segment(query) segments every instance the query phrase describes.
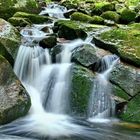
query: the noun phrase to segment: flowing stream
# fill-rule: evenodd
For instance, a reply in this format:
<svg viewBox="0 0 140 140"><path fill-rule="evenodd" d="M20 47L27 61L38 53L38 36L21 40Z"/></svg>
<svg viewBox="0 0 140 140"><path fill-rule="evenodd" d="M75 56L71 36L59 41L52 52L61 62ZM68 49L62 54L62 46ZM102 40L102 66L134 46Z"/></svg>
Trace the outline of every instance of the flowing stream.
<svg viewBox="0 0 140 140"><path fill-rule="evenodd" d="M21 118L13 122L6 125L0 127L0 139L11 140L30 140L34 139L41 140L47 139L68 140L110 140L108 139L115 140L139 140L139 133L137 132L131 134L128 130L122 129L120 132L120 127L115 127L110 123L106 125L105 120L110 120L110 117L114 117L115 104L111 97L111 88L109 84L108 79L109 74L119 59L116 55L111 55L103 57L100 63L100 67L97 63L97 76L94 81L93 86L93 90L90 97L89 101L88 118L82 119L69 116L70 112L70 106L69 99L71 87L71 66L72 68L71 58L72 50L85 44L90 44L94 46L91 42L91 36L84 40L78 39L65 43L61 43L62 50L59 56L56 61L57 63L52 63L52 59L50 53L48 49L44 49L39 46L39 41L44 38L52 32L51 27L54 25L53 24L34 25L31 27L26 28L21 31L21 35L23 36L22 43L19 49L16 60L14 68L15 73L19 78L31 97L31 101L32 105L30 110L26 117ZM64 18L63 13L67 11L67 9L63 7L59 7L58 5L50 5L42 11L40 15L48 13L52 17L60 18ZM49 27L49 32L47 33L42 32L41 29L46 26ZM104 124L98 123L100 121Z"/></svg>

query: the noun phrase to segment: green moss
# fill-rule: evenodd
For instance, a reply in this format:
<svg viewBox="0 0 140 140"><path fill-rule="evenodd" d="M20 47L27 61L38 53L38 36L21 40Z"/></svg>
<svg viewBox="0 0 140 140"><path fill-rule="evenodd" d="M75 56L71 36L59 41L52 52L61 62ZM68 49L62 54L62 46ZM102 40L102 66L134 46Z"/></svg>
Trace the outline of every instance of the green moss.
<svg viewBox="0 0 140 140"><path fill-rule="evenodd" d="M134 24L130 24L129 27L134 28L138 30L140 30L140 23L132 23Z"/></svg>
<svg viewBox="0 0 140 140"><path fill-rule="evenodd" d="M138 29L133 26L135 28L123 29L115 29L102 33L100 37L102 37L100 38L107 42L110 42L115 44L114 47L116 50L116 51L120 56L120 57L126 61L127 61L137 66L140 66L140 34L139 29Z"/></svg>
<svg viewBox="0 0 140 140"><path fill-rule="evenodd" d="M95 24L104 24L104 19L102 17L98 16L93 16L92 18L92 22L91 20L90 23Z"/></svg>
<svg viewBox="0 0 140 140"><path fill-rule="evenodd" d="M129 23L135 20L136 14L135 12L129 9L125 8L120 12L121 18L122 23Z"/></svg>
<svg viewBox="0 0 140 140"><path fill-rule="evenodd" d="M114 22L118 23L120 19L120 15L113 11L109 11L105 12L100 16L105 19L114 21Z"/></svg>
<svg viewBox="0 0 140 140"><path fill-rule="evenodd" d="M72 111L76 114L82 115L87 113L86 110L87 110L89 97L92 89L93 83L94 74L92 72L85 68L77 65L75 65L73 69L72 86L71 101L72 105L71 105L72 107Z"/></svg>
<svg viewBox="0 0 140 140"><path fill-rule="evenodd" d="M136 122L140 123L140 103L139 105L140 101L140 94L135 97L130 101L129 102L127 105L127 107L123 114L119 116L121 117L120 118L126 121L135 122Z"/></svg>
<svg viewBox="0 0 140 140"><path fill-rule="evenodd" d="M78 12L74 12L71 16L71 20L75 20L84 22L88 22L92 21L92 17L88 15Z"/></svg>
<svg viewBox="0 0 140 140"><path fill-rule="evenodd" d="M60 20L58 21L54 24L56 32L58 31L58 36L61 37L72 40L73 39L80 38L84 38L82 39L86 38L87 35L85 31L84 27L80 26L81 24L77 22L73 21Z"/></svg>
<svg viewBox="0 0 140 140"><path fill-rule="evenodd" d="M39 15L33 14L22 12L19 12L15 13L13 17L27 18L28 19L33 23L37 23L36 24L47 22L49 19L49 18L45 16L41 16Z"/></svg>
<svg viewBox="0 0 140 140"><path fill-rule="evenodd" d="M13 26L17 26L24 27L27 25L30 25L31 23L31 21L29 19L25 18L16 17L12 17L8 19L8 23L9 21Z"/></svg>

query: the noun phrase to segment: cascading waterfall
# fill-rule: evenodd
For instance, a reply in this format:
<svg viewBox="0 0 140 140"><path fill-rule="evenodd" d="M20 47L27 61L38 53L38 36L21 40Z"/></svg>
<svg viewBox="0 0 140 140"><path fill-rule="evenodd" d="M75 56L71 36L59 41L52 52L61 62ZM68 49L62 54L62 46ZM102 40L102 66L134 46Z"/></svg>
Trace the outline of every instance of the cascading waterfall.
<svg viewBox="0 0 140 140"><path fill-rule="evenodd" d="M60 55L61 56L60 63L51 64L51 58L47 49L43 49L38 45L39 40L46 37L46 34L44 34L38 29L30 28L26 28L21 31L21 33L23 36L23 40L22 44L19 49L16 60L14 68L15 72L22 82L31 97L31 101L32 105L30 110L27 116L4 126L0 128L2 133L20 135L35 137L46 137L51 136L49 137L68 136L72 135L75 136L80 136L93 137L93 132L91 133L90 129L86 127L79 125L75 123L75 119L70 117L71 116L64 115L67 111L69 105L68 94L69 89L70 85L70 80L71 56L71 52L74 48L79 46L85 43L84 41L80 39L72 41L71 42L62 44L63 49ZM40 33L39 37L37 33Z"/></svg>
<svg viewBox="0 0 140 140"><path fill-rule="evenodd" d="M113 99L111 98L111 94L112 92L110 83L108 81L108 77L114 66L118 61L120 59L115 55L106 55L108 56L104 56L100 62L95 65L95 68L96 66L98 72L96 77L94 81L93 88L93 92L92 90L91 97L89 102L89 106L88 113L90 118L88 120L97 122L96 121L100 122L108 121L107 119L112 116L114 115L115 111L115 103Z"/></svg>
<svg viewBox="0 0 140 140"><path fill-rule="evenodd" d="M67 115L70 109L69 104L69 99L71 67L71 53L73 49L80 46L84 44L89 44L95 47L91 42L92 38L89 33L88 38L84 41L79 39L65 43L59 44L62 46L62 50L60 54L58 59L56 60L57 64L52 64L50 55L48 49L44 49L40 47L38 42L54 32L52 30L53 23L38 25L40 24L35 24L31 27L26 28L21 31L21 35L23 36L23 40L18 52L14 68L15 73L19 78L29 94L31 98L31 107L29 112L26 116L6 125L0 126L0 139L12 140L30 140L45 139L49 137L53 138L57 138L61 136L67 137L74 136L79 137L82 139L91 140L89 139L106 140L111 139L116 140L130 138L130 140L135 137L128 136L128 134L124 134L115 131L111 129L90 127L89 123L80 119L76 119L71 117ZM100 63L96 64L97 76L94 82L93 91L91 95L91 99L89 103L89 121L95 121L98 119L105 118L113 114L114 107L114 103L110 97L111 89L109 84L107 80L110 72L118 60L118 56L112 55L110 56L105 56ZM53 6L52 4L47 6L40 14L41 15L48 13L51 17L60 18L64 18L64 13L68 11L66 8L59 6L55 4ZM49 32L45 33L41 31L44 27L48 27L48 31Z"/></svg>

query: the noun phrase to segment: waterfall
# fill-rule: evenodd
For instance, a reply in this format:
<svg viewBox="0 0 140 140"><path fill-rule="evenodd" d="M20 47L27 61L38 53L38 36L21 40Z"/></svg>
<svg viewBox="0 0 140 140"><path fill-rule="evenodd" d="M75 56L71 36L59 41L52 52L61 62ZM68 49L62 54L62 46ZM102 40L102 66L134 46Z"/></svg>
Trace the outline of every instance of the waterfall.
<svg viewBox="0 0 140 140"><path fill-rule="evenodd" d="M96 69L98 72L93 84L93 89L90 97L89 104L88 113L90 122L91 121L96 121L100 122L108 121L108 118L114 115L115 111L115 103L113 99L111 97L112 92L110 83L108 81L108 77L114 66L118 61L120 59L115 55L107 55L102 58L100 62L95 65Z"/></svg>

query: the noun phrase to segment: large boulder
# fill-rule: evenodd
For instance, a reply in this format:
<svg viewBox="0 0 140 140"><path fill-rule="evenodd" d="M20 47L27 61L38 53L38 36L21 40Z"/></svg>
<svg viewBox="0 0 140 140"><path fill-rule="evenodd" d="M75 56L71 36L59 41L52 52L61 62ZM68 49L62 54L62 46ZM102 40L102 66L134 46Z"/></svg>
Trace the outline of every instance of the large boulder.
<svg viewBox="0 0 140 140"><path fill-rule="evenodd" d="M86 38L87 35L84 29L85 28L80 27L79 23L74 21L62 20L58 20L60 21L55 22L54 27L54 31L57 32L58 32L58 36L61 38L66 38L64 39L72 40L78 38L82 38L82 39Z"/></svg>
<svg viewBox="0 0 140 140"><path fill-rule="evenodd" d="M77 65L73 65L72 72L72 84L71 101L71 105L73 114L84 116L88 113L86 111L88 107L88 103L90 96L93 86L93 82L94 76L93 72L81 66Z"/></svg>
<svg viewBox="0 0 140 140"><path fill-rule="evenodd" d="M0 0L0 18L8 19L8 18L12 17L15 12L20 11L28 12L33 13L39 13L40 9L38 3L37 4L36 0L5 0L7 1L3 0Z"/></svg>
<svg viewBox="0 0 140 140"><path fill-rule="evenodd" d="M120 56L122 60L131 64L139 67L140 65L140 41L139 28L138 24L136 25L132 25L127 28L114 28L108 31L103 32L99 34L94 37L95 44L99 47L103 48L112 52Z"/></svg>
<svg viewBox="0 0 140 140"><path fill-rule="evenodd" d="M101 17L105 19L115 21L113 22L119 23L120 17L120 16L117 12L113 11L107 11L103 13L102 13Z"/></svg>
<svg viewBox="0 0 140 140"><path fill-rule="evenodd" d="M72 61L77 63L83 66L88 67L98 61L100 58L97 54L96 51L96 49L92 46L88 44L86 45L81 46L83 47L79 47L74 50L72 54Z"/></svg>
<svg viewBox="0 0 140 140"><path fill-rule="evenodd" d="M30 99L27 93L16 76L15 75L10 64L8 62L4 57L0 56L0 124L4 124L12 121L22 116L26 115L30 107L31 103L30 104Z"/></svg>
<svg viewBox="0 0 140 140"><path fill-rule="evenodd" d="M80 12L74 12L71 16L71 20L75 20L85 22L91 22L92 21L92 17L86 14L84 14Z"/></svg>
<svg viewBox="0 0 140 140"><path fill-rule="evenodd" d="M12 65L14 64L14 60L16 57L17 52L20 44L20 35L17 29L11 25L11 24L6 21L2 19L0 19L0 54L4 56Z"/></svg>

